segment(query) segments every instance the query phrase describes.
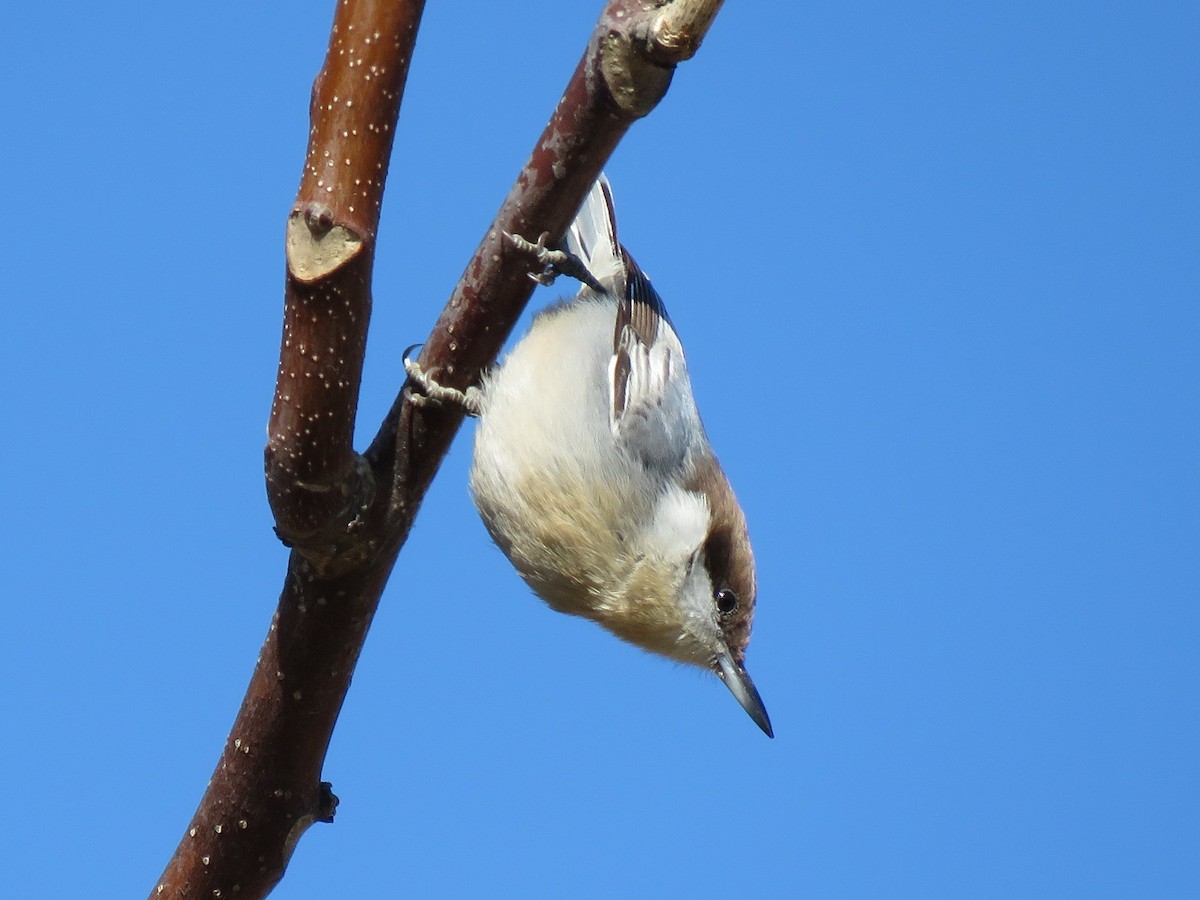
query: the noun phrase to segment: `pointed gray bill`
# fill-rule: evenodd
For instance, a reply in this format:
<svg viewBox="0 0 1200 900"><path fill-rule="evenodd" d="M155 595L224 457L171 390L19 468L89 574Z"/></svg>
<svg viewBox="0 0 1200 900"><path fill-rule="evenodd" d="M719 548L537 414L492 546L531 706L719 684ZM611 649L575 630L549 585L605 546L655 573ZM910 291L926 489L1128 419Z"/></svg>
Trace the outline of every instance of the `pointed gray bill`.
<svg viewBox="0 0 1200 900"><path fill-rule="evenodd" d="M727 652L718 656L716 673L731 691L742 707L769 738L773 738L773 731L770 720L762 700L752 680L744 667L737 665Z"/></svg>

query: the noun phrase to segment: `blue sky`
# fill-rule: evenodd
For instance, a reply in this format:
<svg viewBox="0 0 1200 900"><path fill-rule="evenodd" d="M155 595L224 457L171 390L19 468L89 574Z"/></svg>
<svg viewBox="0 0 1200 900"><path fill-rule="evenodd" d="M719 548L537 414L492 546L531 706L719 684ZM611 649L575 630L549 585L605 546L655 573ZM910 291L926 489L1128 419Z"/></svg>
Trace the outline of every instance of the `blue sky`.
<svg viewBox="0 0 1200 900"><path fill-rule="evenodd" d="M748 513L759 563L759 611L748 661L777 730L768 742L715 679L649 657L534 600L489 541L467 498L468 425L431 492L382 603L331 747L325 774L342 800L336 823L307 833L276 896L561 897L1179 897L1200 895L1200 16L1191 3L729 3L656 112L630 132L609 166L626 243L655 280L683 337L705 423ZM7 623L0 633L9 814L1 828L10 896L131 897L148 892L194 811L240 700L280 588L286 553L271 534L260 465L280 333L284 222L303 163L309 90L327 42L331 5L214 3L189 7L129 3L73 10L28 3L10 10L0 151L7 173L3 501ZM572 71L600 4L455 4L429 3L401 117L379 244L375 307L358 429L364 446L401 382L401 350L426 334Z"/></svg>

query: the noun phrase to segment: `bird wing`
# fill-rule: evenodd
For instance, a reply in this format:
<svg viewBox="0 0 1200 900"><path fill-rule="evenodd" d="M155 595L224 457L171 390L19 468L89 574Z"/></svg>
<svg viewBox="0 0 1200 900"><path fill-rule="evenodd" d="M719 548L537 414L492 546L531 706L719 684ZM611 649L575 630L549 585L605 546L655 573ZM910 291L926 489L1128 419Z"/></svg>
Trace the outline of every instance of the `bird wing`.
<svg viewBox="0 0 1200 900"><path fill-rule="evenodd" d="M611 297L617 301L612 354L609 366L610 424L615 441L633 456L666 472L683 463L690 447L702 432L691 391L682 347L662 301L649 279L618 240L611 186L602 173L594 184L567 232L567 245ZM586 284L580 291L580 298L596 295Z"/></svg>
<svg viewBox="0 0 1200 900"><path fill-rule="evenodd" d="M625 277L624 292L618 299L615 322L613 352L609 367L610 397L610 423L615 439L636 456L663 467L672 468L683 463L696 431L688 427L690 418L698 418L692 397L683 350L660 297L645 274L622 246L620 251Z"/></svg>

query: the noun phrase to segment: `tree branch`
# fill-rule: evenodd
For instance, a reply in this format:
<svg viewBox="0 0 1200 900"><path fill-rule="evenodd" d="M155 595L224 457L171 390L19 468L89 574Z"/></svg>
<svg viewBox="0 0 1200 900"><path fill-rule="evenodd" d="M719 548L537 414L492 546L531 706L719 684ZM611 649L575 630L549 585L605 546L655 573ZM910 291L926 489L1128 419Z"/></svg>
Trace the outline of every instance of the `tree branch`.
<svg viewBox="0 0 1200 900"><path fill-rule="evenodd" d="M371 304L370 286L377 230L394 131L424 1L354 0L338 4L325 64L313 85L310 140L299 191L288 221L284 328L275 395L269 422L266 461L267 490L279 537L323 570L335 561L343 567L362 561L361 554L344 555L360 542L353 535L375 494L369 471L353 450L352 441Z"/></svg>
<svg viewBox="0 0 1200 900"><path fill-rule="evenodd" d="M278 883L299 838L313 821L331 821L337 800L319 778L330 738L374 611L422 499L462 420L456 410L415 407L403 387L365 455L357 456L351 444L370 305L370 275L388 156L422 3L344 0L338 6L325 65L314 85L309 149L298 197L289 218L284 330L266 454L268 494L280 537L293 548L281 597L241 708L199 808L152 896L263 897ZM591 184L631 123L654 108L669 86L675 61L692 55L721 3L710 0L677 0L646 11L641 0L610 0L557 108L424 345L421 360L448 385L466 387L494 359L532 292L530 258L504 243L502 232L561 238Z"/></svg>
<svg viewBox="0 0 1200 900"><path fill-rule="evenodd" d="M287 224L284 327L276 389L269 422L266 461L267 492L280 538L295 547L280 600L241 708L201 803L152 896L263 897L278 883L298 839L314 820L331 820L337 800L319 778L330 737L390 564L370 566L363 548L364 517L376 495L370 469L353 451L352 439L371 302L370 282L378 222L395 125L423 6L422 0L343 0L337 5L325 62L312 88L309 144L299 191Z"/></svg>

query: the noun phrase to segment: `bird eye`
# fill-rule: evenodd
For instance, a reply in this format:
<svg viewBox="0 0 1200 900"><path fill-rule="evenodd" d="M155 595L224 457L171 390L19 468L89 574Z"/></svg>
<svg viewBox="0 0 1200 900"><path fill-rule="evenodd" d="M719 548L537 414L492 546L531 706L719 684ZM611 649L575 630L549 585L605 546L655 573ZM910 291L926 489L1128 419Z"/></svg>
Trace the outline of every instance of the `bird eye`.
<svg viewBox="0 0 1200 900"><path fill-rule="evenodd" d="M722 588L716 591L714 597L719 612L724 615L732 613L738 607L738 597L732 590Z"/></svg>

